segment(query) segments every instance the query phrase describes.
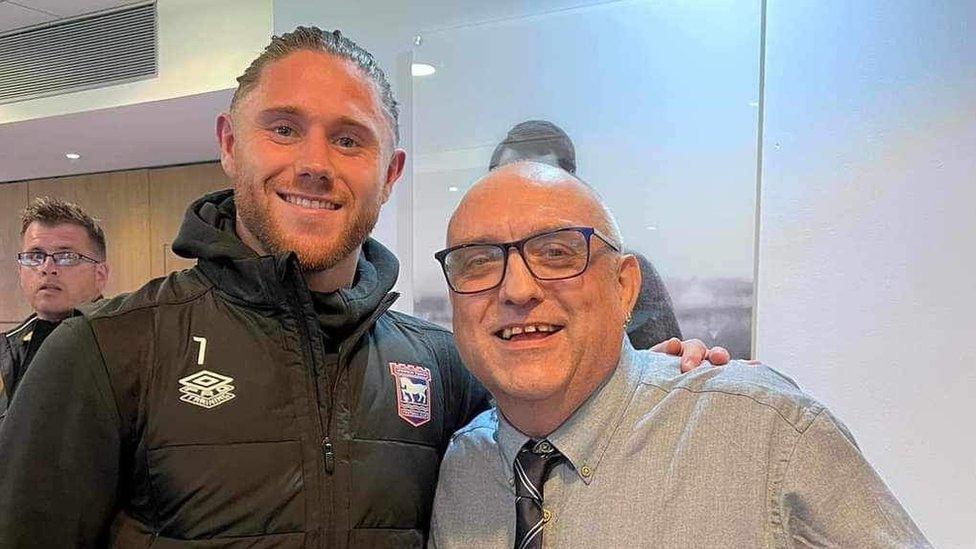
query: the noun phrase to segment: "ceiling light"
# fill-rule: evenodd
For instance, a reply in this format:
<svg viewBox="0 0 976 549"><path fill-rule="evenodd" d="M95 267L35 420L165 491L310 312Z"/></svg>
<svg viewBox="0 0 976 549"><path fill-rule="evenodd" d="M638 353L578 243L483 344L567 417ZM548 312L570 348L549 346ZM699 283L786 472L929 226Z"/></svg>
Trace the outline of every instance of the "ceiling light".
<svg viewBox="0 0 976 549"><path fill-rule="evenodd" d="M458 192L459 188L456 186L450 186L448 189L449 192Z"/></svg>
<svg viewBox="0 0 976 549"><path fill-rule="evenodd" d="M412 76L417 77L421 77L433 75L436 71L436 68L432 65L424 63L412 63L411 70Z"/></svg>
<svg viewBox="0 0 976 549"><path fill-rule="evenodd" d="M81 158L81 155L77 153L73 152L67 152L69 153L65 153L65 157L70 160L77 160Z"/></svg>

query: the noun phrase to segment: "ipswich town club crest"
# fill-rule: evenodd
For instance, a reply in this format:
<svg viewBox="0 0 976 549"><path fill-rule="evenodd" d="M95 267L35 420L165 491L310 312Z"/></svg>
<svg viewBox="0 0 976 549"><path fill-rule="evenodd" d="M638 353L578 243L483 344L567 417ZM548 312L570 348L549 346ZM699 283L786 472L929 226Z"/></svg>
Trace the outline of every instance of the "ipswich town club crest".
<svg viewBox="0 0 976 549"><path fill-rule="evenodd" d="M430 387L431 373L428 368L403 363L389 362L390 372L394 379L397 397L398 415L405 421L414 427L418 427L430 421L431 417L431 391Z"/></svg>

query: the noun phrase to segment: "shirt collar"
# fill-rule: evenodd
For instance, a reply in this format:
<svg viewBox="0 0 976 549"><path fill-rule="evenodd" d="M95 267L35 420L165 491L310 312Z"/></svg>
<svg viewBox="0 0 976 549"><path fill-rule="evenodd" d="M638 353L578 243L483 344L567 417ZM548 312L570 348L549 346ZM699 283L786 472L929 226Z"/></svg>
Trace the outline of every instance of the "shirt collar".
<svg viewBox="0 0 976 549"><path fill-rule="evenodd" d="M595 476L600 461L642 376L642 364L648 361L641 361L626 336L624 336L619 360L613 373L570 417L547 438L568 460L584 483L589 484ZM513 427L501 413L497 413L498 421L497 441L503 462L510 476L517 453L530 438Z"/></svg>

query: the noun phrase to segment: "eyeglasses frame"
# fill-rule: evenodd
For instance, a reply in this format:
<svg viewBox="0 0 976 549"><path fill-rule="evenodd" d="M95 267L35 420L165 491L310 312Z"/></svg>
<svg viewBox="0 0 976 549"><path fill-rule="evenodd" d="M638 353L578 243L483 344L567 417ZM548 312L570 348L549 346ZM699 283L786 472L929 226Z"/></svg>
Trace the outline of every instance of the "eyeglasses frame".
<svg viewBox="0 0 976 549"><path fill-rule="evenodd" d="M510 248L515 248L530 274L537 280L544 281L566 280L582 275L588 268L592 254L591 237L595 236L605 243L608 247L617 253L621 253L621 249L593 227L573 226L549 230L534 234L515 241L500 243L466 243L444 249L435 253L434 257L439 263L450 290L461 295L470 295L490 291L500 286L503 282L507 273L508 256ZM582 269L577 273L569 276L553 278L540 277L535 273L524 255L524 246L527 241L543 236L570 230L578 232L584 236L587 247L586 261ZM487 288L475 291L458 291L451 282L445 262L447 255L457 250L477 246L491 246L503 249L503 259L501 277L495 285Z"/></svg>
<svg viewBox="0 0 976 549"><path fill-rule="evenodd" d="M99 264L104 262L93 258L72 250L63 250L50 253L38 250L38 251L17 252L16 256L18 265L29 268L35 268L43 266L49 256L55 265L61 267L72 267L80 265L81 262L71 265L59 265L54 254L73 253L78 255L82 261L94 264ZM44 254L44 256L40 263L36 265L27 265L22 262L22 257L28 254Z"/></svg>

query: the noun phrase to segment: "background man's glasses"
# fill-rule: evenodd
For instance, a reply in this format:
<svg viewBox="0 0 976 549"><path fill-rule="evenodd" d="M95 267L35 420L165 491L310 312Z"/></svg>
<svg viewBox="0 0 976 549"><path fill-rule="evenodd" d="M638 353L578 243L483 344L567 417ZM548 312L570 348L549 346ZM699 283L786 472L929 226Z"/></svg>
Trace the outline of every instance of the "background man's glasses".
<svg viewBox="0 0 976 549"><path fill-rule="evenodd" d="M22 252L17 254L17 261L21 266L30 267L36 267L41 265L46 261L47 257L51 257L56 266L74 266L83 262L100 263L100 261L77 252L69 251L62 251L49 254L41 251L32 251L30 252Z"/></svg>
<svg viewBox="0 0 976 549"><path fill-rule="evenodd" d="M434 255L441 265L449 286L455 292L461 294L476 293L492 289L500 285L504 278L507 265L508 250L514 247L522 258L531 274L538 280L561 280L578 276L585 271L589 264L591 236L595 236L617 253L621 250L592 227L568 227L530 236L524 239L507 243L489 244L464 244L439 251Z"/></svg>

